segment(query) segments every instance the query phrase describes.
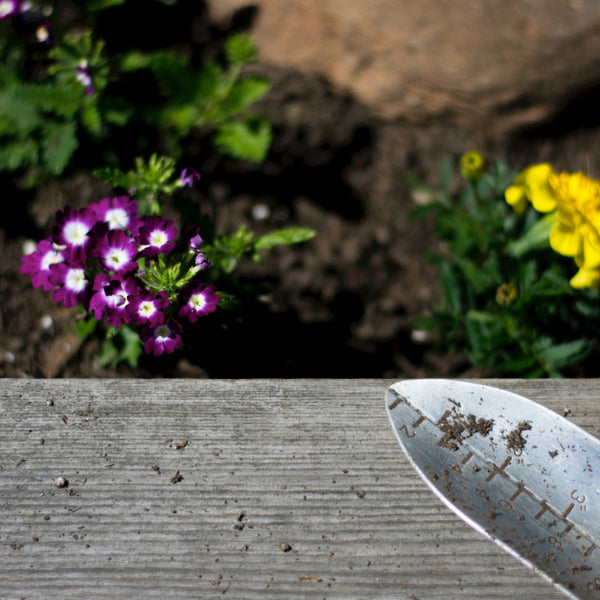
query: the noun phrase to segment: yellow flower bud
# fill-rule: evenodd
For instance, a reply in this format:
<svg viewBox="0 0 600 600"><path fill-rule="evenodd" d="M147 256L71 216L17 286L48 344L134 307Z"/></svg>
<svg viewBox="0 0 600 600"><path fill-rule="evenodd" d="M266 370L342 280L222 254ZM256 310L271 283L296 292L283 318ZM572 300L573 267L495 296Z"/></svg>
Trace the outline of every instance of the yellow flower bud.
<svg viewBox="0 0 600 600"><path fill-rule="evenodd" d="M513 304L517 300L518 296L518 291L515 285L510 283L503 283L497 288L496 293L496 300L499 305L503 307L507 307Z"/></svg>
<svg viewBox="0 0 600 600"><path fill-rule="evenodd" d="M463 178L469 181L473 181L478 179L485 173L486 165L485 159L483 155L476 151L470 151L462 155L460 162L460 171Z"/></svg>

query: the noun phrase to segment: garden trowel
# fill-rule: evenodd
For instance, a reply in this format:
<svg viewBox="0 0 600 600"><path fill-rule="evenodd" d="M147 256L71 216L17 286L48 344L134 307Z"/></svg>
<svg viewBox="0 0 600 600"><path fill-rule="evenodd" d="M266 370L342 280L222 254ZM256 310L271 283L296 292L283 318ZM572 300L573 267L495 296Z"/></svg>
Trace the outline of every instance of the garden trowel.
<svg viewBox="0 0 600 600"><path fill-rule="evenodd" d="M600 599L600 441L558 414L520 395L485 385L438 379L401 381L391 386L386 393L386 403L389 417L401 446L417 471L438 498L468 524L529 566L572 599Z"/></svg>

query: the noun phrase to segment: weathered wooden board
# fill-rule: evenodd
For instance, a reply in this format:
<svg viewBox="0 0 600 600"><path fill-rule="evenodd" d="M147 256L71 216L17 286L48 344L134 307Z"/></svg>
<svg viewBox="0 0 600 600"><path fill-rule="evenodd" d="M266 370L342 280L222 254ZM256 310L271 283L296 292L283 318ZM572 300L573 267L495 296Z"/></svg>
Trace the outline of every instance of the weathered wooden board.
<svg viewBox="0 0 600 600"><path fill-rule="evenodd" d="M400 450L385 411L384 396L389 380L14 380L0 380L0 600L46 600L71 598L144 599L266 598L281 599L512 599L518 596L529 600L563 598L562 594L459 520L427 490ZM551 381L487 380L489 384L519 392L562 413L568 407L571 419L597 436L600 430L600 380ZM55 487L59 476L68 479L68 487Z"/></svg>

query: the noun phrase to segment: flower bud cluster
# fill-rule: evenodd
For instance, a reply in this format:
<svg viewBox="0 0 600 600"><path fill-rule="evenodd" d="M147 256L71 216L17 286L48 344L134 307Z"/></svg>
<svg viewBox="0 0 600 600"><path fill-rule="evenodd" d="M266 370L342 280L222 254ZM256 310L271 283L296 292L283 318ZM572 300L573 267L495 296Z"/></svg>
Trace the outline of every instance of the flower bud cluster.
<svg viewBox="0 0 600 600"><path fill-rule="evenodd" d="M196 275L210 267L210 262L201 250L204 243L197 227L187 229L178 245L176 225L171 221L159 216L139 216L137 202L125 195L103 199L79 210L68 206L57 213L51 237L38 242L35 251L23 257L20 272L31 276L33 286L52 293L53 300L70 308L80 303L99 321L103 320L117 328L124 324L138 327L145 352L157 355L173 352L180 345L183 319L192 322L215 311L220 298L214 286L203 284Z"/></svg>

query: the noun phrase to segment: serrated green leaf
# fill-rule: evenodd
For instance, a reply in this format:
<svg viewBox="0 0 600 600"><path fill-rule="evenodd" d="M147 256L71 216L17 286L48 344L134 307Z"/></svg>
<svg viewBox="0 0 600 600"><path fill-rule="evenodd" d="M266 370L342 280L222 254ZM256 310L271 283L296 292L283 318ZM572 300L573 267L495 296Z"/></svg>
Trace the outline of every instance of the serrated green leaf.
<svg viewBox="0 0 600 600"><path fill-rule="evenodd" d="M87 103L82 107L81 116L82 122L86 129L91 132L97 134L100 132L102 125L102 119L96 103Z"/></svg>
<svg viewBox="0 0 600 600"><path fill-rule="evenodd" d="M239 306L240 302L237 297L229 293L224 292L221 289L216 292L219 296L218 309L231 310Z"/></svg>
<svg viewBox="0 0 600 600"><path fill-rule="evenodd" d="M255 60L258 50L255 44L252 37L246 34L237 34L230 37L225 43L225 50L228 61L234 63L247 63Z"/></svg>
<svg viewBox="0 0 600 600"><path fill-rule="evenodd" d="M10 142L2 140L0 144L0 170L6 170L13 171L22 167L34 165L38 163L39 155L39 148L35 141L30 139L16 141Z"/></svg>
<svg viewBox="0 0 600 600"><path fill-rule="evenodd" d="M177 106L166 108L164 114L165 120L179 131L185 134L198 124L200 119L200 113L197 107L192 104L186 104L182 106Z"/></svg>
<svg viewBox="0 0 600 600"><path fill-rule="evenodd" d="M127 189L131 188L132 181L131 176L116 169L106 168L98 169L93 171L93 175L97 178L102 180L116 187L121 187Z"/></svg>
<svg viewBox="0 0 600 600"><path fill-rule="evenodd" d="M80 105L83 95L82 88L66 84L61 86L46 84L28 84L20 86L14 93L17 99L25 105L30 105L48 112L60 115L69 118L73 117Z"/></svg>
<svg viewBox="0 0 600 600"><path fill-rule="evenodd" d="M219 127L215 137L215 144L221 151L239 159L255 162L260 162L264 160L268 151L271 141L272 135L270 123L262 120L254 121L246 120L248 121L238 121L226 123Z"/></svg>
<svg viewBox="0 0 600 600"><path fill-rule="evenodd" d="M289 246L298 243L306 242L314 237L318 233L314 230L309 228L297 227L292 227L275 231L264 235L258 238L255 243L255 250L268 250L278 245Z"/></svg>
<svg viewBox="0 0 600 600"><path fill-rule="evenodd" d="M269 79L258 77L247 77L240 80L234 85L227 98L228 109L231 114L235 115L242 112L252 104L265 96L268 92L271 86Z"/></svg>
<svg viewBox="0 0 600 600"><path fill-rule="evenodd" d="M42 149L44 162L51 173L59 175L65 168L78 145L78 141L76 135L76 125L73 121L68 123L46 125L45 130L45 135Z"/></svg>
<svg viewBox="0 0 600 600"><path fill-rule="evenodd" d="M28 103L24 103L12 90L8 92L0 92L0 135L18 133L27 133L40 126L43 120L38 109L34 106Z"/></svg>

